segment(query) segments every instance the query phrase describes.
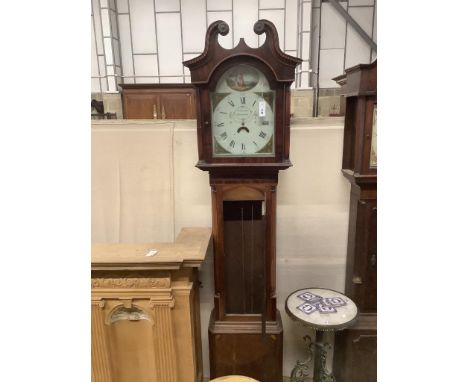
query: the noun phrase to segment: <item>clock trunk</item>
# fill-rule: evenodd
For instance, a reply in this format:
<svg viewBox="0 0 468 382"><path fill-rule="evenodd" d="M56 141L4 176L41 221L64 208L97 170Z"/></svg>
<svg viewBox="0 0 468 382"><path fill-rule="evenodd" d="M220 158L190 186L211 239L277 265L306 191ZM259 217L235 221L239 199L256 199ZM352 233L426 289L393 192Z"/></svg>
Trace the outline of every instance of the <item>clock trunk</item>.
<svg viewBox="0 0 468 382"><path fill-rule="evenodd" d="M225 283L233 288L226 288L226 314L262 314L265 298L264 281L265 249L266 219L262 212L264 201L256 200L244 200L240 201L223 201L224 243L225 269Z"/></svg>

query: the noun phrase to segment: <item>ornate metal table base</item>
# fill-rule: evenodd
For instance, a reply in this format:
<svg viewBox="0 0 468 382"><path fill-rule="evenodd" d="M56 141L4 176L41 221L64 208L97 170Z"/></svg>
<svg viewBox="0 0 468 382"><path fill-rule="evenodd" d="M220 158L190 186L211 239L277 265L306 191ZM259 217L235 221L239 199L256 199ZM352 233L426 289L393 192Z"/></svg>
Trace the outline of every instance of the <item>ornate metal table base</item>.
<svg viewBox="0 0 468 382"><path fill-rule="evenodd" d="M331 350L331 346L327 343L323 343L323 332L318 331L316 334L316 341L312 343L311 337L307 335L303 337L304 341L309 344L306 346L308 347L309 357L304 361L297 361L295 366L292 371L290 377L292 382L303 382L305 377L307 377L309 368L308 364L314 361L314 375L313 382L336 382L335 378L332 372L329 372L326 368L327 348Z"/></svg>
<svg viewBox="0 0 468 382"><path fill-rule="evenodd" d="M309 375L309 368L308 364L313 362L313 382L336 382L333 372L326 370L327 351L331 349L331 346L323 341L324 331L331 332L345 329L352 325L357 320L358 314L358 309L354 302L346 296L339 292L328 289L320 288L304 288L296 291L290 294L286 300L285 305L285 310L292 319L300 322L307 327L315 330L316 334L315 342L312 342L311 337L307 335L303 338L308 344L308 349L309 355L308 359L302 362L298 360L291 374L291 382L303 382L305 377Z"/></svg>

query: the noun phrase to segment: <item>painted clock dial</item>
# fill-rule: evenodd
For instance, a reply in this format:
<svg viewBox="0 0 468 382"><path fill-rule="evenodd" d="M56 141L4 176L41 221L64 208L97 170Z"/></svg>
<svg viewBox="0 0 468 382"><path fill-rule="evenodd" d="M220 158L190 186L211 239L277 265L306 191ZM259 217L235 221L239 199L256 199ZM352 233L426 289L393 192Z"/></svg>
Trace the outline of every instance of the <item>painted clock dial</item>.
<svg viewBox="0 0 468 382"><path fill-rule="evenodd" d="M257 69L249 65L242 64L229 69L220 77L215 90L211 95L211 103L213 151L213 156L274 156L274 143L275 121L274 105L275 93L271 89L265 76Z"/></svg>

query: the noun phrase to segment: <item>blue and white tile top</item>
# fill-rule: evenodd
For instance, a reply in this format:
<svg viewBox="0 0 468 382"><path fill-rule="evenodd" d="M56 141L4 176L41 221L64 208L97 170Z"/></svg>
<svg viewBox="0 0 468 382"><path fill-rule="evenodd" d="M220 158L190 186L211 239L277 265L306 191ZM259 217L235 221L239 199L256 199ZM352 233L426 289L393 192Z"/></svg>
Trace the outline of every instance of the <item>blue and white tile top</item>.
<svg viewBox="0 0 468 382"><path fill-rule="evenodd" d="M302 321L316 327L324 329L343 326L352 321L357 317L358 310L354 302L346 296L338 292L327 289L315 288L309 288L296 291L287 298L286 305L289 313Z"/></svg>

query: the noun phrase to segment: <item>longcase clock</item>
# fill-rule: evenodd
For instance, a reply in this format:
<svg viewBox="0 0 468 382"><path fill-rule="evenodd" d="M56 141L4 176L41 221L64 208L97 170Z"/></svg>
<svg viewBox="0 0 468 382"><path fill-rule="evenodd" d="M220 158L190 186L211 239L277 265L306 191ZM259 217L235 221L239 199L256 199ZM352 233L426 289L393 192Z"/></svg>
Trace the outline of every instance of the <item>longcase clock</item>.
<svg viewBox="0 0 468 382"><path fill-rule="evenodd" d="M209 326L210 378L236 374L248 376L264 382L282 382L282 322L276 303L276 191L279 171L291 166L289 159L290 115L290 86L294 79L295 68L302 60L285 54L280 50L277 32L271 21L259 20L254 26L254 32L259 35L265 33L265 42L260 48L250 48L242 38L234 49L223 49L218 42L218 34L225 35L230 31L228 25L222 21L212 22L207 31L204 52L199 56L183 63L191 70L191 78L197 94L197 129L199 160L196 167L209 172L212 195L212 220L214 248L215 297Z"/></svg>
<svg viewBox="0 0 468 382"><path fill-rule="evenodd" d="M352 382L373 382L377 380L377 211L377 60L370 64L362 64L346 69L344 74L334 79L341 85L346 99L346 111L344 133L342 173L351 182L350 210L348 240L345 290L346 295L355 301L361 312L357 324L352 328L336 334L334 362L337 380Z"/></svg>

